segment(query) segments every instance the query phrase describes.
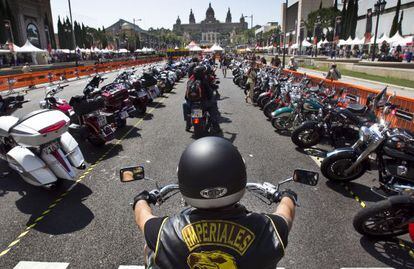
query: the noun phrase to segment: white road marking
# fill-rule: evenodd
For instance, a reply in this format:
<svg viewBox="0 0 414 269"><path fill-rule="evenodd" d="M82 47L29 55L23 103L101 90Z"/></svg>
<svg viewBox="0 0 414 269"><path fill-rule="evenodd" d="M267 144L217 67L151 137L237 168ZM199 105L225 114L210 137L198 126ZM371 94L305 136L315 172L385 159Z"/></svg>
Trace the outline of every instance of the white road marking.
<svg viewBox="0 0 414 269"><path fill-rule="evenodd" d="M69 263L49 262L43 262L25 261L21 261L13 268L16 269L66 269L69 265Z"/></svg>
<svg viewBox="0 0 414 269"><path fill-rule="evenodd" d="M133 265L121 265L117 268L120 269L145 269L145 266Z"/></svg>

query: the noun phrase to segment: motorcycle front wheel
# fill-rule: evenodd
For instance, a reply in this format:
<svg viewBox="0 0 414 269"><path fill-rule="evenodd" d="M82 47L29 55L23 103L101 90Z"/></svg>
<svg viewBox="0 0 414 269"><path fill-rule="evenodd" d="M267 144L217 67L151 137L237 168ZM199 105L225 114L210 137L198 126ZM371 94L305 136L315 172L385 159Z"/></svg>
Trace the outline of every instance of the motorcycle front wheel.
<svg viewBox="0 0 414 269"><path fill-rule="evenodd" d="M277 117L276 117L272 119L272 125L276 130L283 131L288 130L291 124L290 117L290 115L285 115Z"/></svg>
<svg viewBox="0 0 414 269"><path fill-rule="evenodd" d="M359 211L355 216L353 221L353 225L356 231L363 235L378 239L399 236L408 233L408 227L410 218L414 215L414 200L408 196L393 196L388 199L376 203Z"/></svg>
<svg viewBox="0 0 414 269"><path fill-rule="evenodd" d="M349 174L345 174L345 171L355 162L357 158L353 155L346 152L335 154L324 159L321 165L321 171L324 176L331 181L340 183L345 182L349 182L356 179L360 177L365 173L366 169L365 164L363 163L359 165Z"/></svg>
<svg viewBox="0 0 414 269"><path fill-rule="evenodd" d="M314 122L306 122L300 126L293 131L291 137L292 142L297 146L301 148L308 148L316 145L320 143L322 136L321 132L319 128L314 128L316 127Z"/></svg>

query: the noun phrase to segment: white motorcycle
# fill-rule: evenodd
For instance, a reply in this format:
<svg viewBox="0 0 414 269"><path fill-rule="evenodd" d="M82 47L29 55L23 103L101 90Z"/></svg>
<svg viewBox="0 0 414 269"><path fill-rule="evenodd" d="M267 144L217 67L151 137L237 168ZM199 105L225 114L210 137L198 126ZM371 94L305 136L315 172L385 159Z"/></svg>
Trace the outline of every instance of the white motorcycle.
<svg viewBox="0 0 414 269"><path fill-rule="evenodd" d="M59 181L59 179L74 180L76 175L73 167L80 169L85 169L84 158L76 140L67 132L71 120L63 113L59 111L45 109L32 112L20 119L14 116L4 116L0 117L0 158L4 160L8 163L9 167L18 172L23 179L28 183L35 186L41 186L49 189L55 186ZM21 108L22 104L26 102L19 98L19 100L3 103L8 109L7 114L10 115L16 109Z"/></svg>

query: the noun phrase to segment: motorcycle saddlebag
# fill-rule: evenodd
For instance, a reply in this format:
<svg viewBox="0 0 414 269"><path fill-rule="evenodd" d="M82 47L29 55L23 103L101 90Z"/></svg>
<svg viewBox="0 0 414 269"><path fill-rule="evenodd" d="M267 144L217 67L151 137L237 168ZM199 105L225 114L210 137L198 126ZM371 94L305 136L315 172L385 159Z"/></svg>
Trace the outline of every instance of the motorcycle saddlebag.
<svg viewBox="0 0 414 269"><path fill-rule="evenodd" d="M143 81L142 79L142 86L145 88L156 85L157 84L157 80L154 77L154 76L148 73L144 73L142 77Z"/></svg>
<svg viewBox="0 0 414 269"><path fill-rule="evenodd" d="M128 99L129 95L128 90L129 89L128 85L127 85L123 83L113 83L115 84L110 84L103 87L101 96L105 99L106 104L109 106L120 106L124 100Z"/></svg>
<svg viewBox="0 0 414 269"><path fill-rule="evenodd" d="M85 115L91 113L100 109L104 107L105 106L105 102L103 98L102 97L98 97L93 99L87 99L82 96L73 96L70 101L70 105L73 107L74 111L77 115Z"/></svg>

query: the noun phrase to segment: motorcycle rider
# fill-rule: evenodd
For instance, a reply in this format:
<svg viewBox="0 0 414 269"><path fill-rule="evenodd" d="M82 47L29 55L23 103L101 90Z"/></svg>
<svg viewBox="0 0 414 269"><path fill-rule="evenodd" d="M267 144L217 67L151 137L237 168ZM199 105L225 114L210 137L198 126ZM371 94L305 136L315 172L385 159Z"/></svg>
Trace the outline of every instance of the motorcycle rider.
<svg viewBox="0 0 414 269"><path fill-rule="evenodd" d="M275 268L277 264L284 255L289 232L294 218L297 195L291 190L283 191L274 199L280 203L273 214L260 214L248 211L244 206L239 203L244 194L247 180L245 163L237 148L225 139L216 137L206 137L193 142L183 153L180 159L177 171L179 188L184 199L191 207L183 210L180 214L169 217L157 217L153 215L149 204L156 204L156 198L147 191L143 191L134 198L133 206L136 223L145 236L148 268L159 268L163 269L178 268L229 268L233 269L256 268L264 269Z"/></svg>
<svg viewBox="0 0 414 269"><path fill-rule="evenodd" d="M212 126L213 132L218 133L222 131L219 124L219 119L220 115L217 104L216 98L214 93L217 89L213 88L210 83L207 76L208 74L208 68L203 65L198 65L197 67L193 68L191 76L188 83L197 80L201 82L202 95L201 98L202 107L209 112ZM192 100L188 100L187 93L185 97L186 101L183 105L184 120L186 121L186 131L189 131L191 127L191 122L187 115L191 113Z"/></svg>

